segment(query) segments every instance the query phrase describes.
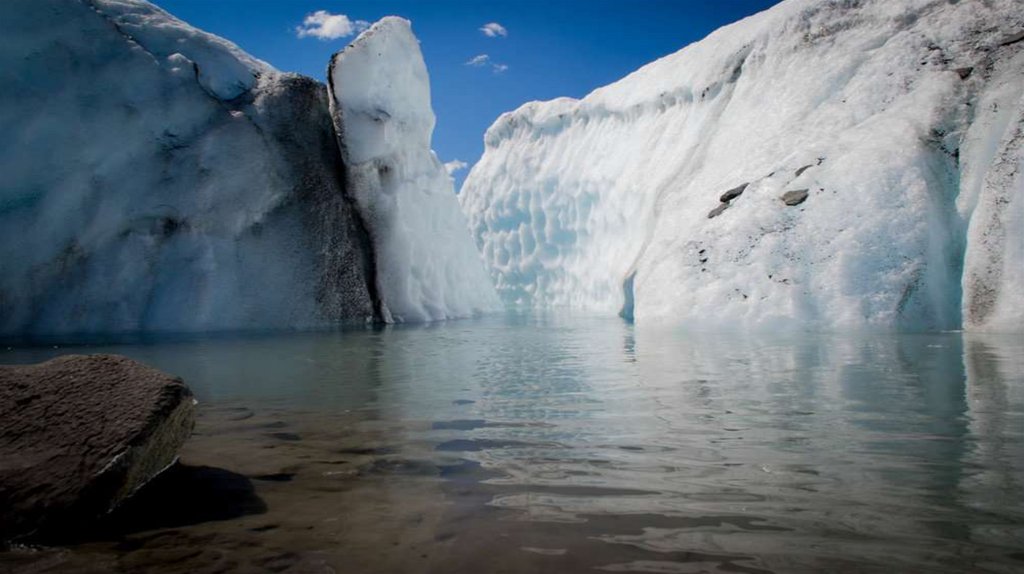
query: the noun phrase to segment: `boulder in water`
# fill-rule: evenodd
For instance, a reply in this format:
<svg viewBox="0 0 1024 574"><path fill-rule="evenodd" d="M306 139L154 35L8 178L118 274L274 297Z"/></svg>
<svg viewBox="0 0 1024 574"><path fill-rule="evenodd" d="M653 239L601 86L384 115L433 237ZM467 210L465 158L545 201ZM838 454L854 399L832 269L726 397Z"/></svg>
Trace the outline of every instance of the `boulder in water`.
<svg viewBox="0 0 1024 574"><path fill-rule="evenodd" d="M183 381L119 355L65 355L37 365L0 366L0 540L11 540L35 534L62 533L76 529L111 510L176 460L178 450L192 432L195 400Z"/></svg>

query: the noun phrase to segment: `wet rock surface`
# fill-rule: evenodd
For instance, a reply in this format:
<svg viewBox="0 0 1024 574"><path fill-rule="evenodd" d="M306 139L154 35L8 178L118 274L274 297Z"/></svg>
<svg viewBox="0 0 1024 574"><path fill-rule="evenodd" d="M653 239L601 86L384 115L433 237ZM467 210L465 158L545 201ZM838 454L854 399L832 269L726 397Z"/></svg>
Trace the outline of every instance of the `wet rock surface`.
<svg viewBox="0 0 1024 574"><path fill-rule="evenodd" d="M179 449L192 432L195 405L190 389L179 379L117 355L66 355L36 365L0 366L0 540L10 540L32 535L45 536L76 530L112 509L176 460Z"/></svg>

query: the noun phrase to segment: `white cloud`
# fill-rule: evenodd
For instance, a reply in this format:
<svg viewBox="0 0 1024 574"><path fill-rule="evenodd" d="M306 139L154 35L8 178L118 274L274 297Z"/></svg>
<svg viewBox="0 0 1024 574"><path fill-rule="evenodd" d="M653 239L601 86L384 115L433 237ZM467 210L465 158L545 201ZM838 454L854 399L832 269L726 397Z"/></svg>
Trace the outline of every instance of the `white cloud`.
<svg viewBox="0 0 1024 574"><path fill-rule="evenodd" d="M332 14L324 9L306 15L302 25L296 27L297 36L301 38L312 36L324 41L346 37L362 31L369 27L369 23L362 20L350 20L348 16L343 14Z"/></svg>
<svg viewBox="0 0 1024 574"><path fill-rule="evenodd" d="M497 22L491 22L478 29L484 34L489 37L507 37L508 33L506 28Z"/></svg>
<svg viewBox="0 0 1024 574"><path fill-rule="evenodd" d="M463 170L467 168L468 164L465 162L456 159L451 161L444 164L444 168L449 175L453 175L455 172Z"/></svg>
<svg viewBox="0 0 1024 574"><path fill-rule="evenodd" d="M495 62L486 54L480 54L467 61L464 65L475 67L483 67L489 65L495 74L499 74L509 69L509 66L505 64Z"/></svg>

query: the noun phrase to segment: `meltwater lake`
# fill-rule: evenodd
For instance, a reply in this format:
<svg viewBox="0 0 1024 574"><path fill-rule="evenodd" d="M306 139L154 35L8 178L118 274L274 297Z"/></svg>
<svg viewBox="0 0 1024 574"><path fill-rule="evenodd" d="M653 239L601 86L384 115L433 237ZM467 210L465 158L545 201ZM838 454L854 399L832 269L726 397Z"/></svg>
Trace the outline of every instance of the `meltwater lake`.
<svg viewBox="0 0 1024 574"><path fill-rule="evenodd" d="M1024 337L953 333L919 334L700 334L635 326L613 318L513 314L473 320L326 333L202 338L2 348L2 363L36 362L64 353L119 353L183 377L200 400L196 429L176 465L86 537L47 547L20 547L0 554L0 572L594 572L1024 572Z"/></svg>

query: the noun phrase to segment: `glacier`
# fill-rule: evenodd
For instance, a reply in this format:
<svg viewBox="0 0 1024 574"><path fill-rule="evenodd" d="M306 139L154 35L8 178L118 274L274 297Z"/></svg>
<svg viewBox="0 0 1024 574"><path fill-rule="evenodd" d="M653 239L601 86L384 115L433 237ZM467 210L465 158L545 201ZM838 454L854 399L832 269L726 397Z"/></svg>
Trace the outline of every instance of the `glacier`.
<svg viewBox="0 0 1024 574"><path fill-rule="evenodd" d="M362 144L358 117L347 132L344 119L334 115L328 86L307 77L280 72L227 41L194 28L144 0L41 0L0 3L0 86L0 132L5 135L0 158L0 336L45 336L73 333L176 332L321 328L370 321L453 318L480 312L497 301L448 181L430 175L436 161L429 150L429 128L433 123L425 72L387 110L418 127L412 131L388 131L387 137ZM364 89L384 93L390 78L409 78L409 67L424 66L409 27L386 25L372 33L373 41L398 59L333 66L333 72L352 85L333 84L334 94ZM410 180L399 189L359 181L361 165L347 166L339 147L339 130L349 150L385 143L403 149L402 157L387 157L387 165ZM456 281L477 292L475 300L451 288ZM382 205L397 198L401 208L386 214ZM400 282L406 274L416 279L414 288ZM372 195L385 192L396 194L384 200Z"/></svg>
<svg viewBox="0 0 1024 574"><path fill-rule="evenodd" d="M641 324L685 325L693 328L944 329L1019 331L1024 327L1024 135L1024 16L1018 1L956 2L929 0L790 0L742 20L584 97L529 103L498 118L485 135L485 151L460 190L460 202L503 301L527 307L568 307L625 316Z"/></svg>
<svg viewBox="0 0 1024 574"><path fill-rule="evenodd" d="M477 315L499 309L501 305L480 256L471 239L449 175L429 145L436 120L431 107L429 79L426 66L409 21L396 17L386 17L361 34L353 43L333 57L328 72L328 84L341 152L347 167L347 180L361 212L365 215L377 256L376 287L382 299L381 314L386 322L429 321Z"/></svg>

